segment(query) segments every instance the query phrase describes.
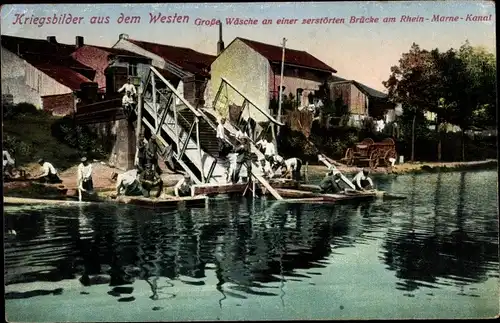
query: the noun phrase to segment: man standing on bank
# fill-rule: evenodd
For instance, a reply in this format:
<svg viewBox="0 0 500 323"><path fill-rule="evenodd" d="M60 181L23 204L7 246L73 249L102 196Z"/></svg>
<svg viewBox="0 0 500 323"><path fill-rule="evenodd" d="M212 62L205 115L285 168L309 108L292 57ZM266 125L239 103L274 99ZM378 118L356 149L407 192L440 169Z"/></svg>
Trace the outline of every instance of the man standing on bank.
<svg viewBox="0 0 500 323"><path fill-rule="evenodd" d="M239 176L242 166L245 165L247 170L247 174L248 180L251 180L251 173L252 169L250 152L251 148L250 145L250 141L248 137L245 136L240 139L241 143L235 150L237 154L236 167L233 173L232 180L233 184L236 184L239 180Z"/></svg>
<svg viewBox="0 0 500 323"><path fill-rule="evenodd" d="M77 174L77 184L79 196L79 200L81 201L82 197L81 193L86 191L89 195L93 193L92 166L92 164L88 161L86 157L83 157L78 167Z"/></svg>

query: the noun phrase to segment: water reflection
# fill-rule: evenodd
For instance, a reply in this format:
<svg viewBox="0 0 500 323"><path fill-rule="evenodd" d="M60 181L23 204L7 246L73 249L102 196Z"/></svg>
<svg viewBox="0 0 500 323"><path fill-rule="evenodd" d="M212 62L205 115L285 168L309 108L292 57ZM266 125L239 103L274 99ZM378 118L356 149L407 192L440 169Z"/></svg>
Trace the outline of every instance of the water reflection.
<svg viewBox="0 0 500 323"><path fill-rule="evenodd" d="M430 197L431 191L421 192L423 177L413 176L410 185L409 212L408 220L390 228L383 245L384 250L382 258L390 270L394 270L399 280L397 288L411 292L421 287L436 288L440 285L446 285L453 284L460 287L465 284L481 282L489 278L487 274L496 272L498 268L498 243L487 230L488 225L496 221L495 213L487 213L493 210L484 205L482 201L470 198L467 193L467 188L473 186L467 183L467 173L462 173L452 179L450 174L437 174L432 207L422 202ZM445 175L448 183L443 187L443 179ZM409 292L406 296L414 296Z"/></svg>
<svg viewBox="0 0 500 323"><path fill-rule="evenodd" d="M151 289L150 299L157 300L175 297L168 289L177 284L198 288L206 283L209 271L218 280L214 287L220 292L219 306L229 297L243 299L253 295L265 297L280 297L282 306L286 305L285 286L289 280L307 284L312 276L322 274L322 269L335 263L338 254L357 257L352 248L372 244L381 244L380 259L399 278L396 287L410 294L418 288L439 288L445 285L462 286L498 275L498 235L496 211L496 181L487 174L446 173L420 176L400 176L396 179L378 184L408 196L408 200L363 202L340 205L291 205L244 198L222 199L211 203L211 208L164 212L134 208L99 205L81 206L71 209L6 209L6 228L18 231L17 237L5 244L6 284L79 278L82 285L107 284L113 287L108 294L124 302L134 300L131 289L122 287L137 280L145 281Z"/></svg>

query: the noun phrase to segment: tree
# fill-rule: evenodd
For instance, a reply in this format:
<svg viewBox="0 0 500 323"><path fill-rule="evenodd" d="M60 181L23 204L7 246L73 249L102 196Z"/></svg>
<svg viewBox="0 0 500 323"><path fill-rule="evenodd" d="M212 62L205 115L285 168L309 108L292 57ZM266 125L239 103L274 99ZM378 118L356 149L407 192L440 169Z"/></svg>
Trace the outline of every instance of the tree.
<svg viewBox="0 0 500 323"><path fill-rule="evenodd" d="M388 80L382 83L388 90L388 96L390 101L394 103L401 103L406 114L412 115L411 138L411 143L412 147L411 156L411 161L415 160L415 129L418 116L422 116L425 111L436 105L439 98L440 86L440 77L433 54L429 51L420 49L419 45L413 43L408 53L403 53L402 57L399 61L399 65L391 67L391 74Z"/></svg>
<svg viewBox="0 0 500 323"><path fill-rule="evenodd" d="M496 121L496 64L495 55L482 47L472 47L468 41L462 45L456 53L459 62L456 65L453 76L450 81L450 97L449 101L454 103L452 122L460 127L462 134L462 160L465 160L465 131L470 130L473 125L483 127L495 125Z"/></svg>

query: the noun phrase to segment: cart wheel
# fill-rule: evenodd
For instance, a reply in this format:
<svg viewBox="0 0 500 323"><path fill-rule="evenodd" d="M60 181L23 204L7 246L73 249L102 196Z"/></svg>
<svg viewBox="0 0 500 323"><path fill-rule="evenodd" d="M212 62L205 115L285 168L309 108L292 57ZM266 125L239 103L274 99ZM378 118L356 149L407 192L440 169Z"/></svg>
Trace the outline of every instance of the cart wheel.
<svg viewBox="0 0 500 323"><path fill-rule="evenodd" d="M370 154L369 165L369 166L372 170L377 168L379 163L379 155L377 149Z"/></svg>
<svg viewBox="0 0 500 323"><path fill-rule="evenodd" d="M354 162L354 153L352 148L348 148L346 151L345 159L346 161L346 165L351 167Z"/></svg>
<svg viewBox="0 0 500 323"><path fill-rule="evenodd" d="M386 167L390 167L391 166L391 162L390 159L393 158L396 160L397 160L397 154L395 149L391 149L386 152L384 157L384 161L386 165Z"/></svg>

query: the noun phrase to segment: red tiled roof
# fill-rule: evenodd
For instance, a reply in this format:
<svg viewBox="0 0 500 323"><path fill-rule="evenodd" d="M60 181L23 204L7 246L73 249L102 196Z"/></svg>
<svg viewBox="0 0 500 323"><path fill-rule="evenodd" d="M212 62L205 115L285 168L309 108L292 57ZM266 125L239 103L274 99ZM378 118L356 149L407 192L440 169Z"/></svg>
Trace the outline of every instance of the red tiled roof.
<svg viewBox="0 0 500 323"><path fill-rule="evenodd" d="M44 39L33 39L1 35L1 46L17 55L58 82L74 90L80 89L81 83L92 81L81 73L91 76L96 74L94 70L72 58L71 55L75 50L75 46L71 45L56 43L51 43Z"/></svg>
<svg viewBox="0 0 500 323"><path fill-rule="evenodd" d="M307 52L286 48L285 53L285 64L297 65L302 67L326 71L336 73L337 71L333 68L324 63ZM267 44L239 37L236 38L240 40L252 48L273 63L281 63L282 57L282 47Z"/></svg>
<svg viewBox="0 0 500 323"><path fill-rule="evenodd" d="M166 45L147 42L132 39L128 39L128 41L173 63L179 66L185 70L194 74L208 75L211 63L215 60L216 56L203 53L187 48Z"/></svg>
<svg viewBox="0 0 500 323"><path fill-rule="evenodd" d="M73 90L79 90L82 83L92 82L92 81L68 67L60 66L49 64L37 64L33 64L33 66L47 75L58 82L68 87Z"/></svg>
<svg viewBox="0 0 500 323"><path fill-rule="evenodd" d="M75 50L75 46L71 45L56 43L51 43L45 39L34 39L11 36L5 35L1 35L1 46L16 54L20 54L22 55L28 53L42 54L56 56L62 56L60 57L69 56Z"/></svg>

